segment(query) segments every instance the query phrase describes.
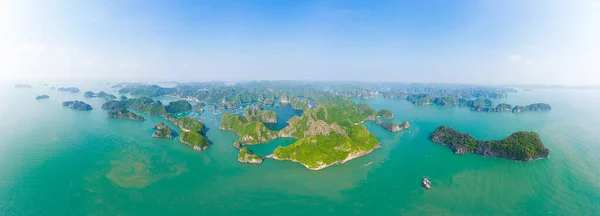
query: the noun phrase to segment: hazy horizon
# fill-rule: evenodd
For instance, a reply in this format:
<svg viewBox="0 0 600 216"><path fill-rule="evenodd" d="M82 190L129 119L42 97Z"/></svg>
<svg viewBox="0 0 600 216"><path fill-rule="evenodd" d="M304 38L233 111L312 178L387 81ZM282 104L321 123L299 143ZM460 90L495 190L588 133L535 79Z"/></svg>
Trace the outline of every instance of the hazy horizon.
<svg viewBox="0 0 600 216"><path fill-rule="evenodd" d="M600 84L600 5L600 1L585 0L567 1L517 1L380 1L376 2L354 1L172 1L149 4L143 1L18 1L0 0L0 71L3 81L13 82L30 80L37 81L50 80L73 81L81 80L164 81L195 82L208 81L279 80L396 82L407 83L442 83L488 85L556 85L583 86Z"/></svg>

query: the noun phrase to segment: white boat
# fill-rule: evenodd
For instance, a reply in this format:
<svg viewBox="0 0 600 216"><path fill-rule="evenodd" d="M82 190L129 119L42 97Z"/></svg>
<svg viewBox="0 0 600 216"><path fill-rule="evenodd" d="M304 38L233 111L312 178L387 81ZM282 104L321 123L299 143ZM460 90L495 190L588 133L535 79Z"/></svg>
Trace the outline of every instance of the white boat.
<svg viewBox="0 0 600 216"><path fill-rule="evenodd" d="M423 177L422 184L425 189L430 189L431 187L430 182L427 178Z"/></svg>

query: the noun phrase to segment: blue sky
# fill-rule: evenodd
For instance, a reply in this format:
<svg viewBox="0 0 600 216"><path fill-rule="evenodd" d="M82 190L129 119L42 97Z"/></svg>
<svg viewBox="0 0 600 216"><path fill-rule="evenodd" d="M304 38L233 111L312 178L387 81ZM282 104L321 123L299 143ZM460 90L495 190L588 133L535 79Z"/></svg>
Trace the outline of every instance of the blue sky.
<svg viewBox="0 0 600 216"><path fill-rule="evenodd" d="M0 5L0 60L0 72L8 79L62 79L171 80L186 81L292 79L307 80L343 80L496 84L521 83L581 85L600 83L600 1L588 0L561 1L549 0L514 0L494 1L490 0L422 1L150 1L20 1L2 0Z"/></svg>

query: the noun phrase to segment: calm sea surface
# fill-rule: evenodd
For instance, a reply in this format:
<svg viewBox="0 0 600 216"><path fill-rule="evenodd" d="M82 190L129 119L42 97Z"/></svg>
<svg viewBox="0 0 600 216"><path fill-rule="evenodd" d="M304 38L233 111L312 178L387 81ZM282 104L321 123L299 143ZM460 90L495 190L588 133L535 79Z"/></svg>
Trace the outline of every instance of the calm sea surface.
<svg viewBox="0 0 600 216"><path fill-rule="evenodd" d="M554 109L550 112L524 113L475 113L463 108L420 107L402 100L374 99L357 101L371 104L376 109L387 108L393 110L397 124L408 119L412 127L406 131L391 134L370 121L364 124L380 141L383 147L366 156L319 171L311 171L296 163L268 160L258 165L242 164L237 161L237 151L232 145L237 136L230 131L220 131L212 121L211 113L206 112L207 136L214 144L207 150L198 152L174 139L152 139L153 125L164 120L160 117L142 115L148 119L142 122L106 118L101 106L104 98L85 99L81 93L89 90L116 93L105 84L76 85L83 91L78 94L60 93L40 84L30 89L18 89L4 83L0 89L0 215L600 215L600 90L536 90L511 94L508 99L496 101L523 105L539 102L550 103ZM428 141L428 135L439 125L447 125L468 133L479 139L500 139L520 130L537 131L550 151L549 158L526 163L474 155L455 155L447 148ZM278 146L291 144L294 139L280 139L250 148L262 156L269 154ZM83 100L94 107L92 112L80 112L61 107L60 103L67 100ZM278 120L283 121L298 113L278 107ZM426 191L420 185L422 176L428 176L433 189ZM45 100L33 100L37 94L48 94L52 98ZM275 129L286 125L276 124Z"/></svg>

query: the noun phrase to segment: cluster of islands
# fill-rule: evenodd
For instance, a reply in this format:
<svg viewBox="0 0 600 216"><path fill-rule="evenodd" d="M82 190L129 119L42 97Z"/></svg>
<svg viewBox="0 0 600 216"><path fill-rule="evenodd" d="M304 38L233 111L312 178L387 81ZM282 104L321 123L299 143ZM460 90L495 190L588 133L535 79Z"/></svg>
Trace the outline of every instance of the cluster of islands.
<svg viewBox="0 0 600 216"><path fill-rule="evenodd" d="M180 135L161 120L155 126L151 137L170 139L179 137L180 142L198 151L209 149L212 143L206 133L207 129L202 114L199 118L187 117L187 113L213 112L216 117L213 121L218 125L220 130L227 130L237 134L238 138L231 146L239 150L238 161L242 163L260 164L266 159L293 161L300 164L311 170L319 170L336 164L340 164L368 154L377 149L382 147L378 139L365 128L364 122L371 121L391 133L401 133L412 125L407 121L397 121L398 116L388 109L375 110L369 104L357 103L352 98L373 98L379 96L391 99L402 99L416 105L428 105L468 107L471 111L482 112L502 112L547 111L551 110L550 104L536 103L525 106L514 106L504 103L495 105L493 100L504 98L510 93L517 91L507 88L457 87L418 85L367 85L326 83L312 83L285 81L264 81L230 84L213 82L207 83L186 83L170 88L140 83L120 83L112 86L119 96L101 91L96 93L89 91L82 94L86 98L101 98L107 101L100 107L106 112L106 118L122 119L134 121L145 121L146 119L132 111L145 113L154 116L160 116L181 129ZM479 154L484 156L526 161L547 157L549 153L537 133L519 131L502 140L482 141L446 126L440 126L430 134L430 141L448 147L457 154ZM262 144L278 138L295 138L293 143L287 146L279 146L270 154L264 157L252 153L248 146ZM269 107L289 106L300 113L287 120L284 128L276 129L268 126L277 123L277 113ZM75 110L86 111L94 109L84 101L65 101L61 105ZM75 94L81 91L75 87L61 87L54 90ZM169 96L179 99L164 104L155 97ZM47 99L49 95L38 95L36 100ZM410 117L402 116L405 120Z"/></svg>

